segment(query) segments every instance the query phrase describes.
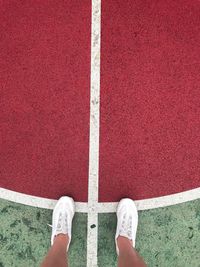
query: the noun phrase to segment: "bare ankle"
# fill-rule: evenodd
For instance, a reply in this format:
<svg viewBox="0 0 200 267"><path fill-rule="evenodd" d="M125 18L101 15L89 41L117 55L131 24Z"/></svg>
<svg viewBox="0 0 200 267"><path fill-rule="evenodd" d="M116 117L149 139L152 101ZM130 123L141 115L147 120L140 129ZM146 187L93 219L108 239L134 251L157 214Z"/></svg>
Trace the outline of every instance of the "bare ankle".
<svg viewBox="0 0 200 267"><path fill-rule="evenodd" d="M54 239L54 244L55 242L60 244L61 245L67 246L69 242L69 238L68 234L61 234L63 233L56 235Z"/></svg>
<svg viewBox="0 0 200 267"><path fill-rule="evenodd" d="M117 242L118 242L122 243L120 242L125 243L123 242L129 243L132 247L132 240L128 239L128 238L123 236L119 236L118 235Z"/></svg>

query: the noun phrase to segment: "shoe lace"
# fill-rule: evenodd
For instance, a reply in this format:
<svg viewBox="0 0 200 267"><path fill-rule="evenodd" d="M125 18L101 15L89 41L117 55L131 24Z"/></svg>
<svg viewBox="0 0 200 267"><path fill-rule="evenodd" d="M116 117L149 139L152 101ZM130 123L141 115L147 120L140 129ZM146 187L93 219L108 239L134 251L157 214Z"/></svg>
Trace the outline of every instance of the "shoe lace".
<svg viewBox="0 0 200 267"><path fill-rule="evenodd" d="M122 226L120 230L120 234L125 233L127 234L129 239L133 238L132 237L132 216L129 216L127 220L127 216L125 213L123 216L122 222Z"/></svg>
<svg viewBox="0 0 200 267"><path fill-rule="evenodd" d="M63 217L63 214L61 213L60 212L58 222L56 228L57 231L61 231L63 228L67 230L68 231L67 219L68 217L66 213ZM52 228L53 226L51 224L47 224L48 226Z"/></svg>
<svg viewBox="0 0 200 267"><path fill-rule="evenodd" d="M67 225L67 214L60 213L59 216L57 227L57 229L56 227L57 231L59 231L63 229L67 229L68 228Z"/></svg>

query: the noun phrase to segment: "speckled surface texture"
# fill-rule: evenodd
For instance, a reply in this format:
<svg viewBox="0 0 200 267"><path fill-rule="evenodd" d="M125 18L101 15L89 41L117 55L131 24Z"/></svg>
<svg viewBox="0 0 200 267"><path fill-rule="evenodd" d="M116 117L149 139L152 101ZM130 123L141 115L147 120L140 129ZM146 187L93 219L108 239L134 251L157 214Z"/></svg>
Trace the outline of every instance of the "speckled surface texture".
<svg viewBox="0 0 200 267"><path fill-rule="evenodd" d="M199 104L200 92L199 88L200 80L200 1L178 0L102 0L101 65L101 99L99 179L99 202L110 202L117 201L126 196L136 200L161 196L189 190L200 186L200 108Z"/></svg>
<svg viewBox="0 0 200 267"><path fill-rule="evenodd" d="M144 258L148 266L149 267L200 267L200 255L199 251L200 237L200 200L186 203L165 208L161 208L152 210L139 212L139 224L136 243L137 249ZM116 266L116 257L114 239L116 224L116 218L115 214L99 214L99 257L98 259L99 267L111 267Z"/></svg>
<svg viewBox="0 0 200 267"><path fill-rule="evenodd" d="M0 200L0 267L25 267L29 266L34 267L39 266L50 245L51 228L47 224L51 224L51 219L52 211L48 210L40 209L22 205L3 200ZM75 214L73 228L73 236L70 248L69 259L72 267L86 267L86 244L87 222L87 214Z"/></svg>
<svg viewBox="0 0 200 267"><path fill-rule="evenodd" d="M87 177L88 171L90 100L90 58L91 28L91 0L66 1L60 0L37 0L22 1L14 0L0 1L0 47L0 67L1 79L0 93L1 97L0 108L1 144L0 167L0 186L6 188L23 193L50 198L57 199L62 195L72 195L78 201L87 201L87 192L88 182ZM85 189L80 191L80 185Z"/></svg>
<svg viewBox="0 0 200 267"><path fill-rule="evenodd" d="M200 267L200 255L199 251L200 237L200 200L190 202L169 207L139 212L139 224L136 244L137 249L144 258L149 267ZM51 231L47 223L51 223L51 210L40 209L13 203L5 200L0 200L0 267L17 267L38 266L49 248ZM99 234L98 267L111 267L116 266L116 257L114 239L116 224L116 218L115 214L99 214ZM70 267L86 267L86 252L87 214L75 214L73 229L73 237L71 245L69 258L70 262Z"/></svg>

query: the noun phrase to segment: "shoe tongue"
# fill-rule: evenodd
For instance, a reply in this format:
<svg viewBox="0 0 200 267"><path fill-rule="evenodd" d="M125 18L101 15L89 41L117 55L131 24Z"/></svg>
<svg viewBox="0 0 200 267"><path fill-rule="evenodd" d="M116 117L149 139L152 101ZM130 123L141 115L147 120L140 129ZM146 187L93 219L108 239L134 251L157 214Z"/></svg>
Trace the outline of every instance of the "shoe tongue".
<svg viewBox="0 0 200 267"><path fill-rule="evenodd" d="M129 214L125 214L123 219L124 223L123 224L125 232L126 231L130 230L131 226L131 221L132 219L130 215Z"/></svg>
<svg viewBox="0 0 200 267"><path fill-rule="evenodd" d="M60 213L59 216L57 225L56 230L57 233L67 233L68 231L67 218L67 214Z"/></svg>

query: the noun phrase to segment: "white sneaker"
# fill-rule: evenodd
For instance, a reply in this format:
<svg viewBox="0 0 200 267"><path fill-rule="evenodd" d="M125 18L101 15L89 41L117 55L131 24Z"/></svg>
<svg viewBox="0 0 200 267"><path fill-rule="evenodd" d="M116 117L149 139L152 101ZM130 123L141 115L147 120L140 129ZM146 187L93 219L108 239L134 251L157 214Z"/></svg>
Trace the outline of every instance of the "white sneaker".
<svg viewBox="0 0 200 267"><path fill-rule="evenodd" d="M117 208L117 228L115 237L116 249L117 254L119 255L119 249L117 243L117 239L120 235L121 236L125 237L132 241L133 247L135 247L136 234L137 230L138 222L138 214L137 209L133 200L126 198L120 201Z"/></svg>
<svg viewBox="0 0 200 267"><path fill-rule="evenodd" d="M75 211L75 206L74 201L71 197L63 196L58 201L53 211L52 222L52 228L51 245L53 245L54 239L56 235L61 234L68 234L69 238L69 242L67 248L67 252L71 241L71 237L72 221Z"/></svg>

